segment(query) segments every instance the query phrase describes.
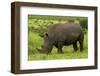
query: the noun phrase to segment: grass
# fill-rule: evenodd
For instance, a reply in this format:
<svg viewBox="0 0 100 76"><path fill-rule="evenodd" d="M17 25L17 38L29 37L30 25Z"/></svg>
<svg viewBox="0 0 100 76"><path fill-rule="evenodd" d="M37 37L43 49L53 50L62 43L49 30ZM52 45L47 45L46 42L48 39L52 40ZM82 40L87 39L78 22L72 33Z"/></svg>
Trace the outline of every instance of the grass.
<svg viewBox="0 0 100 76"><path fill-rule="evenodd" d="M88 46L87 33L85 34L84 41L84 48L83 52L79 52L81 51L79 50L76 52L74 52L72 45L68 46L64 46L63 48L64 54L59 54L57 53L57 49L54 47L51 54L50 55L42 54L39 53L36 48L37 48L41 47L39 46L43 44L43 39L38 36L38 35L31 32L32 33L28 35L31 35L31 37L29 36L30 37L29 40L33 41L33 46L31 48L33 49L30 50L29 48L28 60L32 61L33 60L50 60L63 59L74 59L87 58L88 56ZM77 43L78 45L79 48L79 43ZM35 42L34 40L35 38Z"/></svg>
<svg viewBox="0 0 100 76"><path fill-rule="evenodd" d="M87 58L88 56L87 57L87 52L85 51L83 52L70 52L62 54L53 53L49 55L41 54L30 55L28 59L31 60L49 60L62 59L74 59Z"/></svg>

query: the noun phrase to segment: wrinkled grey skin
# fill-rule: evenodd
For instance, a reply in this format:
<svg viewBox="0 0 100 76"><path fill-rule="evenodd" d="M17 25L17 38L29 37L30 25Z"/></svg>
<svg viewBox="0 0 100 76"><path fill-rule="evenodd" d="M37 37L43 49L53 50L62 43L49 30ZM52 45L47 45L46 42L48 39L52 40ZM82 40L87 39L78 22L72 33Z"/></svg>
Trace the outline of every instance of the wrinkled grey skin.
<svg viewBox="0 0 100 76"><path fill-rule="evenodd" d="M43 44L42 49L38 49L39 52L42 53L50 54L52 50L53 46L54 46L58 49L58 53L63 53L63 49L62 51L63 46L72 45L73 45L74 51L77 51L78 50L77 43L79 40L80 47L80 51L84 50L83 49L84 34L82 31L82 29L79 25L71 23L67 24L69 23L64 23L62 24L57 24L53 26L48 29L48 33L45 34L44 39L44 46Z"/></svg>

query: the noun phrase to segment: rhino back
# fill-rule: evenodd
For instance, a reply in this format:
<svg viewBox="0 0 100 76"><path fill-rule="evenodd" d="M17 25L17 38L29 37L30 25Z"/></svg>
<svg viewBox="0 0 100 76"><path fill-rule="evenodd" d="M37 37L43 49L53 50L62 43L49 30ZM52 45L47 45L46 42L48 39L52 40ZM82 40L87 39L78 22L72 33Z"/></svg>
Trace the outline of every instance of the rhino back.
<svg viewBox="0 0 100 76"><path fill-rule="evenodd" d="M72 24L65 23L63 24L57 24L50 28L49 27L48 34L51 39L51 40L55 41L53 40L57 41L55 40L59 41L70 40L68 41L74 40L72 41L76 40L76 39L80 34L82 31L81 27L78 25L71 23Z"/></svg>

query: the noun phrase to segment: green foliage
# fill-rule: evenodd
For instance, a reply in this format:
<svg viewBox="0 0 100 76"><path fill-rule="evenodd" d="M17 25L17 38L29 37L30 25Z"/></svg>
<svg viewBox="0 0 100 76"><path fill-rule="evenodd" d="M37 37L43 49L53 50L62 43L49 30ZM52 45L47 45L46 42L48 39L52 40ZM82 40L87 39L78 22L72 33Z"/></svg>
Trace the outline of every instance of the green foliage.
<svg viewBox="0 0 100 76"><path fill-rule="evenodd" d="M87 29L88 27L88 20L86 19L80 19L80 25L81 25L83 29Z"/></svg>
<svg viewBox="0 0 100 76"><path fill-rule="evenodd" d="M83 21L88 19L85 17L76 17L60 16L55 17L53 16L43 16L29 15L28 18L28 60L46 60L51 59L49 60L56 59L67 59L82 58L87 58L88 54L87 48L88 50L87 35L88 37L87 33L87 30L86 25L87 27L86 23L87 25L86 21ZM85 34L84 43L84 50L81 54L78 49L78 52L74 52L73 54L73 47L71 46L66 46L63 48L64 52L64 54L59 54L57 53L57 49L54 47L52 51L51 55L40 54L37 50L37 48L41 48L41 45L43 45L43 35L47 32L48 28L54 25L55 24L60 23L71 22L75 23L80 24L80 20L82 21L82 25L84 26L83 30Z"/></svg>
<svg viewBox="0 0 100 76"><path fill-rule="evenodd" d="M37 48L40 48L41 45L43 45L43 38L42 38L37 34L30 31L28 35L28 54L31 55L29 54L34 54L38 53Z"/></svg>

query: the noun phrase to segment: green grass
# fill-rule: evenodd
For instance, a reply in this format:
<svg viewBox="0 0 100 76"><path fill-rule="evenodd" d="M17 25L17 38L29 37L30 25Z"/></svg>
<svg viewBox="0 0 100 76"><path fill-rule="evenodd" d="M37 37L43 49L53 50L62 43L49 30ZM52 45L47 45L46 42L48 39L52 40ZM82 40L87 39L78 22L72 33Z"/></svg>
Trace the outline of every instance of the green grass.
<svg viewBox="0 0 100 76"><path fill-rule="evenodd" d="M31 60L49 60L62 59L74 59L87 58L88 56L87 55L87 51L82 51L84 52L66 52L63 54L61 54L53 53L49 55L41 54L30 55L28 59Z"/></svg>

